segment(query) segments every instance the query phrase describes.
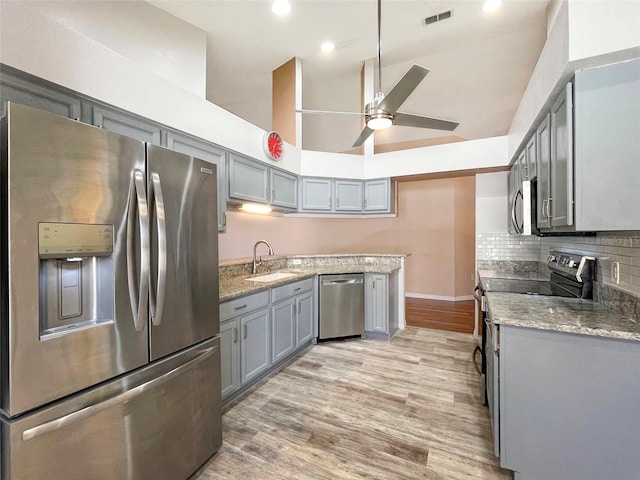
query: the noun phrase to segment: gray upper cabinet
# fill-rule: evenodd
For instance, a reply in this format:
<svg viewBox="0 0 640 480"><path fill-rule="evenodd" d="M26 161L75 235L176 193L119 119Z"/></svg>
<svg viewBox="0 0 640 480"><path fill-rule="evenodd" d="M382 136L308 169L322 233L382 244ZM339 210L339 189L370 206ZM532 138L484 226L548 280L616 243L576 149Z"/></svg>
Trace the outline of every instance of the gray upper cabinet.
<svg viewBox="0 0 640 480"><path fill-rule="evenodd" d="M383 178L385 179L368 180L364 182L364 212L370 212L383 213L392 211L391 199L393 199L391 182L389 178Z"/></svg>
<svg viewBox="0 0 640 480"><path fill-rule="evenodd" d="M546 228L551 227L549 203L551 194L550 183L551 134L550 133L550 116L548 113L538 127L536 133L537 145L536 152L537 190L536 204L537 222L537 228Z"/></svg>
<svg viewBox="0 0 640 480"><path fill-rule="evenodd" d="M225 232L226 218L226 155L225 151L199 139L177 132L168 132L166 137L167 143L167 148L194 157L199 158L208 162L216 165L217 169L218 199L218 231Z"/></svg>
<svg viewBox="0 0 640 480"><path fill-rule="evenodd" d="M301 209L311 211L332 211L333 184L332 180L319 178L302 178L301 201Z"/></svg>
<svg viewBox="0 0 640 480"><path fill-rule="evenodd" d="M33 81L6 67L2 67L2 73L0 93L0 117L6 116L6 106L7 102L11 102L29 106L36 108L69 118L80 120L81 116L81 102L80 98L64 91L56 88L52 85L45 86L44 82L40 81L41 84L37 84Z"/></svg>
<svg viewBox="0 0 640 480"><path fill-rule="evenodd" d="M269 203L269 166L232 153L229 155L228 170L228 199L235 200L254 202L266 204Z"/></svg>
<svg viewBox="0 0 640 480"><path fill-rule="evenodd" d="M95 105L89 106L91 113L91 123L101 128L142 141L156 145L165 145L162 141L161 129L159 125L146 119L109 108Z"/></svg>
<svg viewBox="0 0 640 480"><path fill-rule="evenodd" d="M523 180L531 180L536 177L536 163L537 159L536 157L537 135L535 131L527 143L525 149L525 170L522 176Z"/></svg>
<svg viewBox="0 0 640 480"><path fill-rule="evenodd" d="M271 169L270 172L271 196L271 205L284 208L297 209L298 203L298 190L297 192L298 183L297 176L275 169Z"/></svg>
<svg viewBox="0 0 640 480"><path fill-rule="evenodd" d="M361 212L363 209L363 188L362 181L339 180L335 180L335 211L342 211Z"/></svg>
<svg viewBox="0 0 640 480"><path fill-rule="evenodd" d="M640 167L640 58L607 66L576 72L575 81L575 223L578 228L585 231L640 230L640 203L639 199Z"/></svg>
<svg viewBox="0 0 640 480"><path fill-rule="evenodd" d="M553 227L573 225L573 174L574 170L573 157L573 86L570 81L565 88L564 94L561 94L551 108L551 152L550 171L551 193L550 203L551 223Z"/></svg>

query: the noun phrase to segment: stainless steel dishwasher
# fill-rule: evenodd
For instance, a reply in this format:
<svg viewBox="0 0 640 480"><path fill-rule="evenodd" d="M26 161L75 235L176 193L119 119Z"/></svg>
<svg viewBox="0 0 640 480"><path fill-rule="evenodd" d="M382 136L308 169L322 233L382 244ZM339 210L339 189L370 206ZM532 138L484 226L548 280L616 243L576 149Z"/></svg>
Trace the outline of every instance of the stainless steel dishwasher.
<svg viewBox="0 0 640 480"><path fill-rule="evenodd" d="M365 325L364 314L364 274L340 274L336 275L320 275L319 313L319 340L342 337L364 334Z"/></svg>

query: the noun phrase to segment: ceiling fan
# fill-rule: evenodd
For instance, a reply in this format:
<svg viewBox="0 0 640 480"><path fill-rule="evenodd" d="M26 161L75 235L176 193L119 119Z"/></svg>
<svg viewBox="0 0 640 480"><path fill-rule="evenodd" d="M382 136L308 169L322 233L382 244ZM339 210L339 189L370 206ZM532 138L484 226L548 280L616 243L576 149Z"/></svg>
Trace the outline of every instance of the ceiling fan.
<svg viewBox="0 0 640 480"><path fill-rule="evenodd" d="M399 108L429 72L429 70L415 63L401 79L389 92L386 96L381 90L381 0L378 0L378 25L377 53L378 75L378 91L371 102L365 106L365 112L357 114L365 116L365 126L361 133L352 146L358 147L376 130L384 129L394 125L453 131L460 123L440 119L398 112ZM354 113L316 110L299 110L303 113Z"/></svg>

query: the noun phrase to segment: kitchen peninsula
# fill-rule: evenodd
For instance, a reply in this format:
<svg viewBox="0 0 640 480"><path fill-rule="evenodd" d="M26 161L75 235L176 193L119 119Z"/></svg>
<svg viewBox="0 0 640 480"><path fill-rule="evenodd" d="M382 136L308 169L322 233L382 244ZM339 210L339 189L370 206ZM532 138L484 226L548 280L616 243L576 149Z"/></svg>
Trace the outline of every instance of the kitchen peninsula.
<svg viewBox="0 0 640 480"><path fill-rule="evenodd" d="M256 274L252 274L253 259L245 258L224 260L219 263L220 281L219 287L220 303L222 373L222 398L227 402L249 388L261 379L278 369L318 339L318 279L320 275L359 273L364 274L365 318L364 336L389 340L399 329L404 329L404 262L406 254L331 254L327 255L271 255L264 257Z"/></svg>

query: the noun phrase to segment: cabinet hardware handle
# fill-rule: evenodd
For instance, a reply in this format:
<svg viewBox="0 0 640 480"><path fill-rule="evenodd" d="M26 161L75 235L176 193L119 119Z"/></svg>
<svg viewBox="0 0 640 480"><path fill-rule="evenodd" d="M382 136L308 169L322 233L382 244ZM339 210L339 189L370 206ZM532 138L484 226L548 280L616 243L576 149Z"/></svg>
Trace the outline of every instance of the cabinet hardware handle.
<svg viewBox="0 0 640 480"><path fill-rule="evenodd" d="M237 343L238 339L238 331L236 327L235 326L233 330L234 332L234 338L233 342L236 343Z"/></svg>
<svg viewBox="0 0 640 480"><path fill-rule="evenodd" d="M274 188L272 191L272 202L276 200L276 192Z"/></svg>
<svg viewBox="0 0 640 480"><path fill-rule="evenodd" d="M339 208L339 198L336 198L336 208Z"/></svg>
<svg viewBox="0 0 640 480"><path fill-rule="evenodd" d="M298 301L297 310L298 316L301 312L301 303L299 302Z"/></svg>
<svg viewBox="0 0 640 480"><path fill-rule="evenodd" d="M301 287L297 287L299 288L295 288L294 291L300 291L301 289Z"/></svg>
<svg viewBox="0 0 640 480"><path fill-rule="evenodd" d="M367 205L367 200L365 197L364 202L364 206L366 209Z"/></svg>
<svg viewBox="0 0 640 480"><path fill-rule="evenodd" d="M552 201L552 197L549 197L547 201L547 218L551 218L551 208L550 206Z"/></svg>
<svg viewBox="0 0 640 480"><path fill-rule="evenodd" d="M236 311L243 309L247 307L247 304L246 304L236 307L235 308Z"/></svg>
<svg viewBox="0 0 640 480"><path fill-rule="evenodd" d="M243 325L243 339L246 339L247 337L247 325L245 325L247 324Z"/></svg>
<svg viewBox="0 0 640 480"><path fill-rule="evenodd" d="M543 218L547 218L546 208L547 200L548 199L544 199L543 201L542 208L542 216Z"/></svg>

